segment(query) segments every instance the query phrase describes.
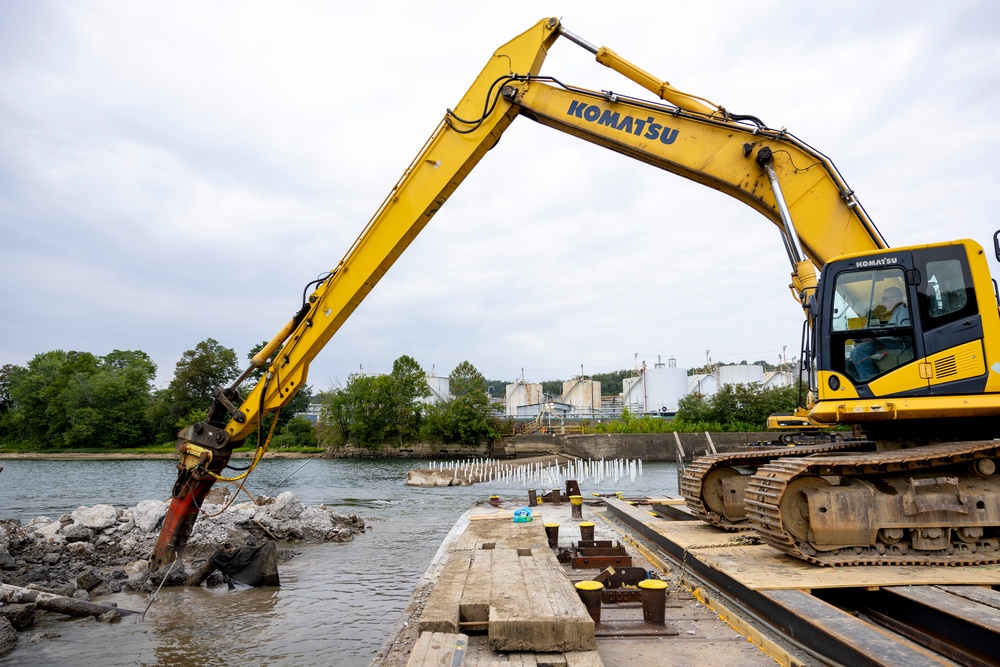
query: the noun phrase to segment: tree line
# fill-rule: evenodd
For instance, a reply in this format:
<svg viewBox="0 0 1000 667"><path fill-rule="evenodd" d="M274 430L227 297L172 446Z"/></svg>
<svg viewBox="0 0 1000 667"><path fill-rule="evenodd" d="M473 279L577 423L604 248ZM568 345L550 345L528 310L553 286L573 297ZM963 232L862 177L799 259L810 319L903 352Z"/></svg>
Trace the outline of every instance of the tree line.
<svg viewBox="0 0 1000 667"><path fill-rule="evenodd" d="M236 352L209 338L184 353L176 365L173 378L164 389L152 385L158 368L145 352L116 350L102 357L86 352L56 350L38 354L24 366L8 364L0 368L0 446L34 450L57 449L121 449L173 443L179 429L206 418L214 387L231 385L242 369ZM508 383L487 380L468 360L461 363L449 375L451 399L444 402L430 402L424 371L415 359L405 355L394 361L391 373L377 376L351 375L345 386L314 394L306 385L277 416L272 447L402 446L415 442L471 445L509 433L512 424L494 410L488 396ZM627 412L609 423L587 424L589 431L644 432L678 430L757 431L765 428L769 414L792 411L799 402L799 387L763 388L758 385L725 385L711 398L696 393L681 398L675 421L639 416ZM592 376L620 388L628 370ZM312 402L322 406L317 424L297 415ZM262 373L257 369L239 390L246 397ZM268 432L276 415L264 419L263 432ZM249 359L264 346L262 342L247 354ZM551 380L551 390L561 392L561 384ZM245 444L257 445L254 433Z"/></svg>
<svg viewBox="0 0 1000 667"><path fill-rule="evenodd" d="M239 360L236 352L209 338L184 353L176 365L173 378L165 388L159 389L153 385L158 368L146 352L115 350L103 357L87 352L56 350L38 354L24 366L7 364L0 368L0 445L27 449L98 448L121 449L173 443L179 428L206 418L215 386L229 386L240 374ZM305 388L296 399L299 408L309 401L309 389ZM288 423L294 413L294 407L278 420ZM250 356L263 347L262 343L250 352ZM240 387L245 394L253 385Z"/></svg>
<svg viewBox="0 0 1000 667"><path fill-rule="evenodd" d="M102 357L86 352L56 350L38 354L24 366L8 364L0 368L0 446L31 450L72 449L118 449L173 444L179 429L206 418L215 386L229 386L241 373L238 354L210 337L184 353L177 363L172 380L161 390L153 385L158 367L145 352L116 350ZM468 444L499 436L502 425L490 406L485 378L468 360L458 365L449 376L452 398L440 404L424 401L430 394L420 364L405 354L394 362L391 374L379 376L352 375L345 386L313 395L311 387L305 385L278 415L268 414L263 421L262 432L267 433L277 418L271 447L333 447L349 444L370 447L407 444L417 441ZM323 404L317 426L304 417L295 417L314 402ZM256 369L238 389L246 397L263 372ZM245 444L255 447L257 434L251 434ZM248 352L248 359L263 348L263 342Z"/></svg>

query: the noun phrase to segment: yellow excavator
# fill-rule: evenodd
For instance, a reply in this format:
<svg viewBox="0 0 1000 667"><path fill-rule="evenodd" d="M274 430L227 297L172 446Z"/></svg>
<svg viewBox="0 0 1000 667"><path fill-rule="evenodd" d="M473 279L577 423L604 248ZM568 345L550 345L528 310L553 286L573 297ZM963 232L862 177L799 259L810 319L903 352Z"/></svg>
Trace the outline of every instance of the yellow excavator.
<svg viewBox="0 0 1000 667"><path fill-rule="evenodd" d="M466 94L450 109L343 258L330 272L307 286L300 310L252 360L249 369L230 388L217 388L207 418L182 430L178 436L179 466L172 501L153 554L152 566L159 569L182 553L205 496L217 480L235 481L248 474L224 476L232 450L260 427L262 416L282 408L304 384L312 360L518 115L736 197L775 224L792 268L790 290L805 314L802 355L811 381L807 415L813 424L854 424L866 439L816 454L796 447L783 448L781 457L752 463L718 457L685 480L684 496L708 518L732 504L767 543L789 554L819 564L889 563L972 564L1000 561L1000 477L994 475L1000 442L993 442L1000 405L1000 318L983 248L969 240L891 249L831 161L795 136L671 86L603 47L598 48L565 29L557 18L546 18L495 51ZM655 101L577 87L539 73L546 54L560 37L596 55L596 60L657 96ZM256 368L265 370L246 399L236 389ZM260 432L251 471L266 451L269 436Z"/></svg>

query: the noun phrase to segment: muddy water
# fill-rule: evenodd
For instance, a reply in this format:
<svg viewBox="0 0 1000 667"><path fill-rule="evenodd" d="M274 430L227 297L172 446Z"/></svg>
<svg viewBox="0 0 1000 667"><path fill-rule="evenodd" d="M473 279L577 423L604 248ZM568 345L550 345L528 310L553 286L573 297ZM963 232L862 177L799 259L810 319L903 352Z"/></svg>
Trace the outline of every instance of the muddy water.
<svg viewBox="0 0 1000 667"><path fill-rule="evenodd" d="M510 504L526 502L526 487L499 484L427 489L404 486L405 471L427 462L408 461L264 460L247 485L254 494L292 490L307 504L323 503L343 513L364 517L370 529L349 544L291 545L298 555L280 566L281 588L233 590L163 589L143 621L131 616L116 626L49 615L32 630L22 633L18 648L0 660L0 665L332 665L367 666L397 622L415 584L457 518L472 505L496 494ZM148 498L166 498L174 477L172 461L39 461L5 460L0 478L0 517L26 520L43 514L55 518L80 506L107 503L126 508ZM677 494L676 473L672 463L648 463L635 483L606 481L600 486L580 484L584 493L622 491L630 495ZM121 606L142 611L147 603L146 595L120 594L110 598Z"/></svg>

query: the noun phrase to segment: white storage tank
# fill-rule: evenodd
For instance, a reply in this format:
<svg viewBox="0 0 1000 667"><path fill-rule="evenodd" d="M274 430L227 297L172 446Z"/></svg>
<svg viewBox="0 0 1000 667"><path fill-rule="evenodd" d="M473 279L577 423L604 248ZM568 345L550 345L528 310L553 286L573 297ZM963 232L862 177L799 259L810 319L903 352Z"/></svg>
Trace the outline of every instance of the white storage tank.
<svg viewBox="0 0 1000 667"><path fill-rule="evenodd" d="M645 386L641 374L636 376L628 377L623 378L622 407L628 409L631 413L640 414L645 412L645 394L644 390Z"/></svg>
<svg viewBox="0 0 1000 667"><path fill-rule="evenodd" d="M741 365L734 365L718 366L716 373L717 380L720 387L727 384L742 384L759 383L763 384L764 380L764 374L763 367L756 365L739 364Z"/></svg>
<svg viewBox="0 0 1000 667"><path fill-rule="evenodd" d="M518 407L542 403L544 399L543 396L542 385L539 383L529 383L523 380L519 380L511 384L506 385L505 396L505 414L509 416L518 416Z"/></svg>
<svg viewBox="0 0 1000 667"><path fill-rule="evenodd" d="M563 382L562 395L562 402L571 405L571 414L583 416L593 416L601 404L601 385L599 381L580 378Z"/></svg>
<svg viewBox="0 0 1000 667"><path fill-rule="evenodd" d="M640 414L648 413L666 415L671 415L676 412L680 398L689 393L687 369L677 368L675 359L671 358L666 366L659 360L652 369L643 364L638 376L623 379L622 403L631 411Z"/></svg>
<svg viewBox="0 0 1000 667"><path fill-rule="evenodd" d="M451 398L450 391L450 381L448 377L442 377L431 374L425 375L425 381L432 395L424 397L420 401L432 404L447 402Z"/></svg>
<svg viewBox="0 0 1000 667"><path fill-rule="evenodd" d="M645 387L646 402L645 407L647 413L672 414L676 412L680 398L687 394L688 384L687 369L679 368L673 365L669 366L657 364L653 369L645 369Z"/></svg>

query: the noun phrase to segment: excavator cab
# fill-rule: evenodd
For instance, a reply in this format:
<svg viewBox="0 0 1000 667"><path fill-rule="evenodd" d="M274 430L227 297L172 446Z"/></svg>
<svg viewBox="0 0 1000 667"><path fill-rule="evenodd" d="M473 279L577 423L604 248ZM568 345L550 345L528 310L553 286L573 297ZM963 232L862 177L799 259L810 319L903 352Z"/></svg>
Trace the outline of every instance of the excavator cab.
<svg viewBox="0 0 1000 667"><path fill-rule="evenodd" d="M813 324L816 377L814 387L818 400L810 415L822 422L852 423L875 422L913 418L928 426L932 420L966 409L965 417L976 417L966 398L982 401L981 416L997 415L1000 399L995 394L999 389L988 371L986 356L1000 326L983 249L973 241L964 240L948 243L908 247L837 258L827 263L821 273L818 306Z"/></svg>

